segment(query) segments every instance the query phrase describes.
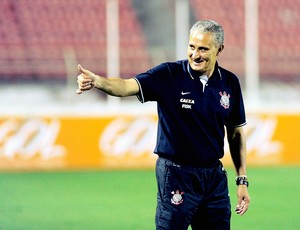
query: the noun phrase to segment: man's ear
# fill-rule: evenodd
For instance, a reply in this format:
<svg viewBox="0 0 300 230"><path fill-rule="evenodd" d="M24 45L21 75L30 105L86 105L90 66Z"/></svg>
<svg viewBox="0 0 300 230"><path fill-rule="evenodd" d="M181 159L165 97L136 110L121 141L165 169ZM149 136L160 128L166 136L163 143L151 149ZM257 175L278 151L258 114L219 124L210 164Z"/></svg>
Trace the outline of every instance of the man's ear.
<svg viewBox="0 0 300 230"><path fill-rule="evenodd" d="M219 47L217 55L218 55L223 51L224 47L224 45L220 45L220 47Z"/></svg>

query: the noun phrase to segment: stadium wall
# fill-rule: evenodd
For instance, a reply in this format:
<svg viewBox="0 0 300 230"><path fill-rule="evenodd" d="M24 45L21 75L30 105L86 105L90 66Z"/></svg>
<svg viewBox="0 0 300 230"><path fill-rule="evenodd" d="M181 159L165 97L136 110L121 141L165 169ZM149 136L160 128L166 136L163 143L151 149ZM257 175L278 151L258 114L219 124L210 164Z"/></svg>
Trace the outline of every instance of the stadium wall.
<svg viewBox="0 0 300 230"><path fill-rule="evenodd" d="M132 114L105 115L97 117L85 116L76 117L72 116L66 116L4 117L0 117L0 171L15 170L88 169L92 168L101 169L117 169L152 168L155 164L156 156L153 152L156 138L157 117L153 114L136 115ZM257 112L248 114L248 123L245 129L247 137L248 159L249 165L264 165L300 164L300 146L298 142L298 131L300 127L300 114L268 113ZM226 144L223 162L226 165L232 165L227 145Z"/></svg>

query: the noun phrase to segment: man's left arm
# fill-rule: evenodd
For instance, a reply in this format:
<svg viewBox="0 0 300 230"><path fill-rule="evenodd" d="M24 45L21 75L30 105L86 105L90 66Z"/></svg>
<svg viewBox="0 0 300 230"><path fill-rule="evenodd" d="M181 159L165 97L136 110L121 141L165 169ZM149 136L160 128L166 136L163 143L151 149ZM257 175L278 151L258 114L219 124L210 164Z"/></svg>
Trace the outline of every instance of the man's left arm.
<svg viewBox="0 0 300 230"><path fill-rule="evenodd" d="M227 126L227 137L229 145L231 155L235 168L237 175L236 181L237 183L237 190L238 202L235 210L237 214L242 215L248 210L249 205L250 201L250 197L248 191L248 183L246 169L246 138L244 132L243 127L239 127L229 128Z"/></svg>

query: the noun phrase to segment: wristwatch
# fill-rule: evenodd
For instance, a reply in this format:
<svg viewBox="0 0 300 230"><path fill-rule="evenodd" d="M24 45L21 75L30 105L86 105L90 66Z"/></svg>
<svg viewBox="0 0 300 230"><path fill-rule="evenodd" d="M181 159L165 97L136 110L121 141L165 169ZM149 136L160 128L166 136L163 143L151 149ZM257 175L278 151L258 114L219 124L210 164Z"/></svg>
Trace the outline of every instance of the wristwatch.
<svg viewBox="0 0 300 230"><path fill-rule="evenodd" d="M247 177L243 176L238 176L238 178L237 176L235 180L236 182L237 187L239 185L246 185L248 188L249 184Z"/></svg>

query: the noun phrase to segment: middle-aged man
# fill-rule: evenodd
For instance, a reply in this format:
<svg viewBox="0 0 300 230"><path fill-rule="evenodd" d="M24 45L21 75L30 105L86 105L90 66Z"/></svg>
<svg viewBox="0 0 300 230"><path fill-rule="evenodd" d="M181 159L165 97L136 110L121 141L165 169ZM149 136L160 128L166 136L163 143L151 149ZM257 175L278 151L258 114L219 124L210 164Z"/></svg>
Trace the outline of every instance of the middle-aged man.
<svg viewBox="0 0 300 230"><path fill-rule="evenodd" d="M79 65L78 88L77 93L96 88L110 95L121 97L136 95L141 102L157 101L158 124L157 141L154 151L158 156L156 164L156 175L158 188L156 218L156 229L185 230L191 225L192 229L230 229L231 206L228 190L227 174L220 161L224 154L224 139L226 130L230 151L237 174L236 178L238 202L235 210L237 214L242 215L247 211L250 200L247 188L248 184L246 172L246 142L243 127L246 123L246 118L241 90L238 78L231 72L219 66L217 60L224 47L224 32L222 26L212 20L203 20L195 23L190 31L189 41L187 53L187 60L163 63L130 79L124 79L119 77L107 78L97 75Z"/></svg>

